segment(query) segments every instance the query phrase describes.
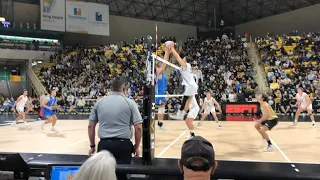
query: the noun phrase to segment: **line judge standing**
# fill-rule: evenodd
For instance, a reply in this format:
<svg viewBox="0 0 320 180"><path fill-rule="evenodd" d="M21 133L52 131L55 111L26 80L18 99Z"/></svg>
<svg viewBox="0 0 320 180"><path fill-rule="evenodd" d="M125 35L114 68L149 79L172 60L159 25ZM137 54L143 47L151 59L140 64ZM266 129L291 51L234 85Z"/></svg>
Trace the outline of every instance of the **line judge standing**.
<svg viewBox="0 0 320 180"><path fill-rule="evenodd" d="M98 136L100 139L98 146L98 152L102 150L107 150L112 153L116 160L118 164L131 164L132 153L137 157L140 155L139 150L139 146L141 141L142 135L142 125L143 121L139 111L137 105L132 99L126 98L125 93L126 90L125 83L119 76L112 81L111 86L112 93L108 96L105 96L97 102L91 112L89 119L88 132L90 143L90 148L89 155L91 155L95 152L96 148L95 143L95 128L98 122L99 123ZM135 144L134 146L130 140L132 137L132 126L134 126L135 131Z"/></svg>

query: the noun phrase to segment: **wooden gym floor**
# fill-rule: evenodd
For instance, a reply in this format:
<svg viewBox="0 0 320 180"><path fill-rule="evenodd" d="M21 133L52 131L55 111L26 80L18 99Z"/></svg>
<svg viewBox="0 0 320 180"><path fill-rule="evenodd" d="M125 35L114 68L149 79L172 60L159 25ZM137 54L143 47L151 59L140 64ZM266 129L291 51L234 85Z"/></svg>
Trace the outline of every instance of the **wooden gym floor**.
<svg viewBox="0 0 320 180"><path fill-rule="evenodd" d="M221 160L254 161L283 162L291 162L320 163L320 148L319 144L320 138L319 128L310 128L311 122L300 122L297 127L290 127L291 122L285 122L280 120L278 124L269 134L276 147L275 151L271 152L262 152L266 145L262 141L261 137L253 127L254 123L251 121L221 121L222 130L217 129L216 123L212 121L206 121L200 126L196 128L196 135L202 136L209 140L214 146L216 154L216 159ZM50 125L46 125L45 130L41 130L39 121L30 122L31 126L26 129L23 124L19 124L15 127L7 126L0 126L0 152L25 152L69 154L87 154L89 145L87 130L88 120L58 120L56 127L59 133L50 132ZM189 133L183 121L165 121L165 126L169 130L156 130L155 156L161 158L161 157L178 158L180 155L180 149L182 145ZM97 144L99 139L96 138Z"/></svg>

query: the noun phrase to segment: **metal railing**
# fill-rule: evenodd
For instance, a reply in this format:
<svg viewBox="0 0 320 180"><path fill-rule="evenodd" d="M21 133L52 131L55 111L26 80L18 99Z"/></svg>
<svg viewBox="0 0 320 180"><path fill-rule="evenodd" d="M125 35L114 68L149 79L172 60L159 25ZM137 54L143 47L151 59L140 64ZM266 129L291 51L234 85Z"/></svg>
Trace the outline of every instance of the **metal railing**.
<svg viewBox="0 0 320 180"><path fill-rule="evenodd" d="M256 43L252 42L250 42L247 48L249 56L250 61L253 63L254 77L255 81L258 83L259 91L262 92L266 93L270 90L269 89L267 85L267 82L264 71L264 66L263 68L260 64L261 59L257 47Z"/></svg>
<svg viewBox="0 0 320 180"><path fill-rule="evenodd" d="M34 73L29 64L28 64L26 69L27 78L30 84L33 88L35 92L35 93L39 98L41 95L48 94L47 90L46 89L42 84L36 74Z"/></svg>

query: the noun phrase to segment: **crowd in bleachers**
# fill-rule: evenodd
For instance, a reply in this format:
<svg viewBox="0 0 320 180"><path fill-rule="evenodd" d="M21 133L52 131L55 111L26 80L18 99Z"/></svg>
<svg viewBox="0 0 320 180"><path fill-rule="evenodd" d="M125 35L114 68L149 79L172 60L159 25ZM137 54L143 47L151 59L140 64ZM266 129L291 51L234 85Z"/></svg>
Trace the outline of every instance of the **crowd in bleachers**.
<svg viewBox="0 0 320 180"><path fill-rule="evenodd" d="M50 58L50 62L57 62L52 67L41 67L39 76L42 83L49 90L53 88L58 89L58 104L68 107L73 106L78 110L84 107L92 107L93 101L87 99L97 99L108 93L111 79L116 76L120 75L127 78L128 82L128 95L134 99L143 96L143 88L145 76L145 61L147 54L147 48L145 40L142 36L140 39L136 38L132 44L122 42L116 45L101 45L98 47L86 47L79 45L72 47L66 47L62 50L58 50ZM202 98L207 90L211 90L215 98L220 102L238 102L251 101L257 88L257 83L254 82L252 76L252 66L249 62L247 53L245 49L246 43L241 41L241 39L233 39L224 34L221 38L200 40L189 37L180 47L192 60L193 69L199 85L199 94ZM168 78L168 94L182 94L184 89L181 85L181 81L178 71L173 71ZM168 40L176 41L174 37L162 37L157 52L161 57L163 54L163 43ZM179 104L180 98L173 98L169 99L171 105ZM156 51L154 43L152 47L154 53ZM85 103L80 99L85 99Z"/></svg>
<svg viewBox="0 0 320 180"><path fill-rule="evenodd" d="M129 97L136 99L142 96L144 92L143 88L145 77L145 61L147 54L146 40L142 37L134 40L133 44L122 42L116 45L101 45L97 47L86 47L79 45L72 47L67 47L58 51L50 57L50 62L57 62L51 67L42 67L39 76L44 86L49 90L53 88L58 89L58 103L63 106L68 107L72 106L78 111L91 107L97 98L108 95L111 78L120 75L128 79L128 89L127 93ZM180 49L190 58L196 80L199 86L199 95L202 99L206 91L211 90L218 102L248 102L253 101L254 95L258 90L258 85L253 79L253 68L248 58L246 47L246 42L239 38L230 38L225 33L222 37L215 39L196 39L190 36L183 44L179 44ZM292 109L296 87L301 86L315 100L320 99L320 95L318 91L320 84L319 62L320 58L320 33L310 33L299 35L281 36L258 38L257 43L266 72L270 87L272 91L268 101L280 112L289 113ZM173 70L168 77L168 94L183 94L183 89L178 71ZM157 51L159 55L164 55L160 45L168 40L176 41L175 38L162 37ZM169 104L173 107L181 102L181 98L169 98ZM9 100L3 100L3 107L7 107ZM151 48L156 51L154 44Z"/></svg>
<svg viewBox="0 0 320 180"><path fill-rule="evenodd" d="M198 95L199 93L200 98L204 98L205 92L209 90L213 92L213 96L220 102L241 102L252 101L254 94L258 89L257 84L253 79L252 65L249 61L246 49L246 42L242 42L240 38L236 39L229 38L225 33L221 38L214 40L211 39L197 40L191 37L183 44L182 49L193 61L191 62L196 80L199 86ZM171 94L183 94L183 87L181 87L177 72L173 71L170 76L169 80L168 93ZM169 101L172 104L179 104L180 99L175 98Z"/></svg>
<svg viewBox="0 0 320 180"><path fill-rule="evenodd" d="M296 34L271 37L267 36L264 38L258 38L257 42L260 52L262 60L264 64L267 77L270 86L271 92L269 99L269 103L279 112L286 113L290 113L294 107L295 101L295 96L297 87L303 87L304 91L310 96L313 101L313 105L314 109L319 107L317 100L320 100L320 95L318 90L320 87L320 70L319 66L320 58L320 33L306 33L300 34L293 32Z"/></svg>

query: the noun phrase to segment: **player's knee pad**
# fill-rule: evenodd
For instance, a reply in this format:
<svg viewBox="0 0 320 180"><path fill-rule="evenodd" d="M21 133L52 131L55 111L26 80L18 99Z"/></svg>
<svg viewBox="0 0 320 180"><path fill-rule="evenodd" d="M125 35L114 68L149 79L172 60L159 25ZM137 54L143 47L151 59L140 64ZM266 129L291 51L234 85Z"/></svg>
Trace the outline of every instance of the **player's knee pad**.
<svg viewBox="0 0 320 180"><path fill-rule="evenodd" d="M195 119L197 116L200 110L199 106L197 104L196 106L192 106L189 111L187 118L190 118Z"/></svg>
<svg viewBox="0 0 320 180"><path fill-rule="evenodd" d="M160 106L158 109L158 114L165 114L165 107L164 106Z"/></svg>

